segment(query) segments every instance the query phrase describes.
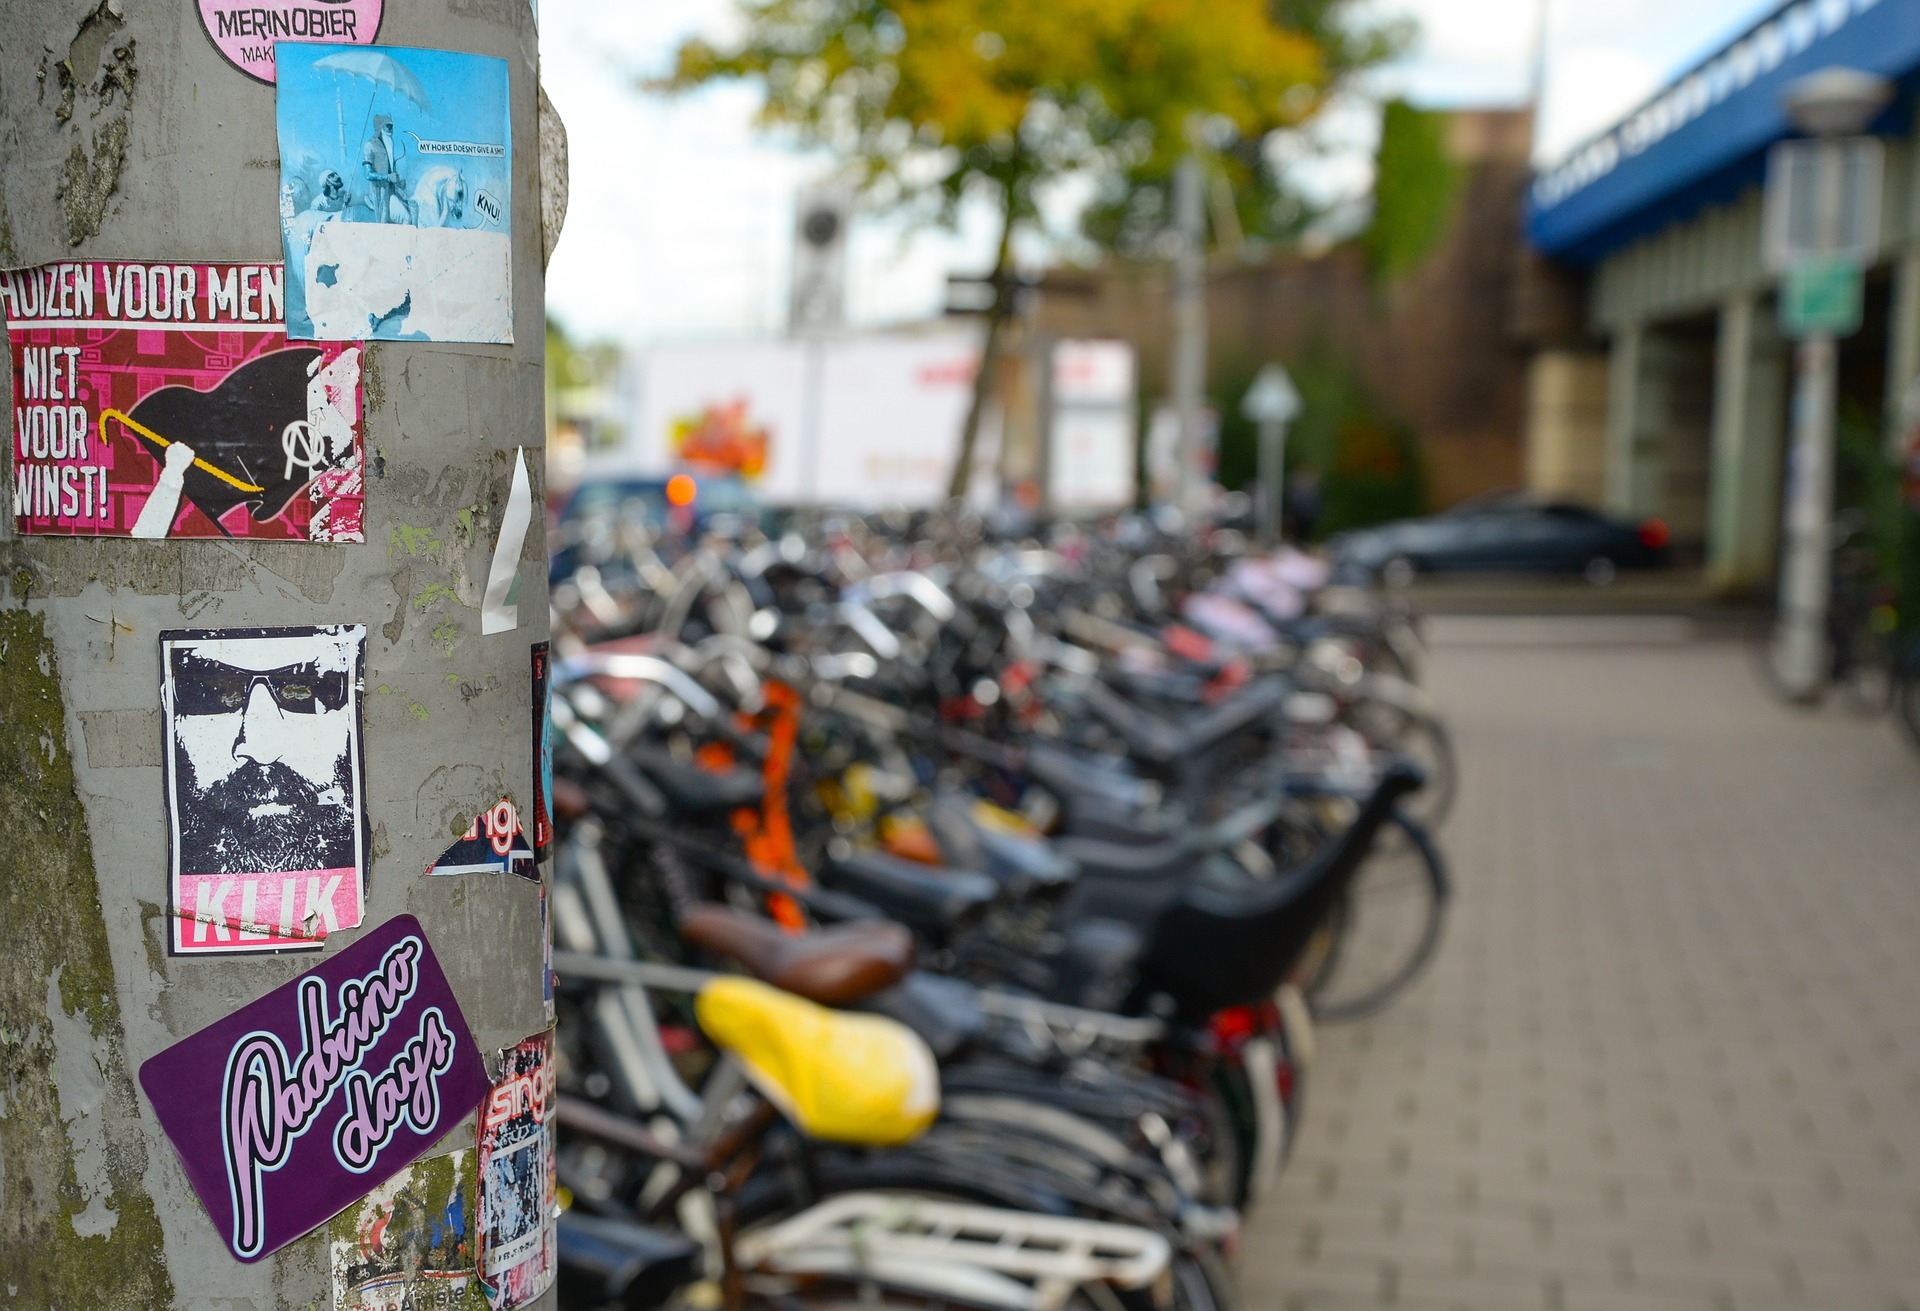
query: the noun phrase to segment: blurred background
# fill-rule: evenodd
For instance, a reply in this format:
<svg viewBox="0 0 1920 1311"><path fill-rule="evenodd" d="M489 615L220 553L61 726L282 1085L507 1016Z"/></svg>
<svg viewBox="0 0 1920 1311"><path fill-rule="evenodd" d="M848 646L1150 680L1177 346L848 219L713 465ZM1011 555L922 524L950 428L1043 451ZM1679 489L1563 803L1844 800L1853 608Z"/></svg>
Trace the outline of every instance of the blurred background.
<svg viewBox="0 0 1920 1311"><path fill-rule="evenodd" d="M589 468L660 475L695 466L735 476L761 503L929 506L962 485L979 504L1091 513L1183 494L1182 472L1230 491L1254 488L1258 437L1245 400L1262 366L1281 365L1297 397L1279 477L1308 512L1296 526L1315 538L1513 492L1605 510L1642 526L1693 584L1716 595L1767 594L1776 576L1793 367L1760 228L1767 148L1798 131L1781 98L1794 77L1850 58L1889 16L1887 4L1708 0L1684 6L1568 0L1289 0L1227 14L1091 4L1030 16L981 0L904 7L912 30L874 6L696 3L636 10L604 0L548 0L540 7L545 81L569 133L573 164L568 222L549 271L551 482L564 492ZM1839 504L1873 526L1884 572L1899 573L1903 389L1920 368L1920 300L1909 234L1905 154L1895 144L1875 197L1889 217L1864 253L1860 321L1840 338L1837 393ZM1892 96L1863 128L1903 133L1906 104ZM1184 227L1177 211L1181 161L1192 164L1196 205ZM1880 45L1872 72L1910 81L1914 71ZM1196 383L1182 394L1181 342L1194 351ZM995 363L983 385L976 362L989 338ZM968 473L953 476L970 426Z"/></svg>
<svg viewBox="0 0 1920 1311"><path fill-rule="evenodd" d="M570 208L548 273L548 477L556 610L623 617L602 584L629 553L633 609L687 616L659 590L707 585L685 556L806 561L863 598L870 571L932 569L993 625L1067 629L1067 578L1107 589L1086 609L1180 669L1230 650L1309 652L1357 611L1417 638L1421 661L1366 671L1435 727L1453 884L1434 878L1422 968L1446 911L1446 946L1392 1008L1327 1030L1313 1046L1315 1110L1275 1198L1235 1251L1246 1304L1265 1307L1914 1307L1920 1054L1911 1034L1920 717L1920 177L1920 0L685 0L673 6L541 0L543 79L570 141ZM780 631L818 639L839 621L816 597ZM983 716L1003 695L991 679L939 702ZM647 524L636 549L607 520Z"/></svg>

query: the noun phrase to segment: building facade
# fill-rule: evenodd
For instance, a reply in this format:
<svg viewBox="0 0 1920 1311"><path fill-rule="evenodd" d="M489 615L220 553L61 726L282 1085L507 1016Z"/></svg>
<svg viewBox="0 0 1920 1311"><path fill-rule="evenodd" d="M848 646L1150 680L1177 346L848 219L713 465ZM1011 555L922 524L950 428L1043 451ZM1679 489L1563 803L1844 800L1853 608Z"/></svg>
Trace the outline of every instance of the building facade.
<svg viewBox="0 0 1920 1311"><path fill-rule="evenodd" d="M1531 284L1520 214L1530 177L1531 111L1526 109L1462 109L1444 114L1442 149L1459 176L1444 227L1417 265L1389 279L1375 275L1356 240L1313 254L1290 251L1254 261L1219 255L1210 260L1206 280L1210 399L1229 410L1261 366L1274 360L1296 371L1312 360L1332 361L1355 378L1384 413L1408 425L1425 458L1428 503L1436 509L1477 494L1522 485L1528 350L1514 328ZM1042 281L1029 332L1042 343L1061 338L1111 336L1129 341L1138 352L1141 395L1148 408L1166 396L1172 348L1171 280L1164 263L1116 261L1093 270L1063 270ZM1016 457L1020 449L1017 380L1009 404L1009 452Z"/></svg>
<svg viewBox="0 0 1920 1311"><path fill-rule="evenodd" d="M1528 200L1527 236L1543 260L1538 281L1571 312L1543 315L1535 330L1528 379L1527 456L1529 482L1540 491L1597 502L1621 513L1664 517L1679 548L1697 551L1711 582L1730 590L1764 585L1773 576L1778 548L1794 349L1778 328L1779 281L1763 259L1762 198L1768 149L1794 134L1783 99L1786 88L1806 74L1838 65L1890 78L1898 95L1868 130L1884 139L1886 162L1878 247L1869 258L1863 328L1841 344L1841 418L1899 430L1903 397L1920 371L1920 151L1914 146L1913 111L1920 92L1920 0L1790 0L1534 180Z"/></svg>

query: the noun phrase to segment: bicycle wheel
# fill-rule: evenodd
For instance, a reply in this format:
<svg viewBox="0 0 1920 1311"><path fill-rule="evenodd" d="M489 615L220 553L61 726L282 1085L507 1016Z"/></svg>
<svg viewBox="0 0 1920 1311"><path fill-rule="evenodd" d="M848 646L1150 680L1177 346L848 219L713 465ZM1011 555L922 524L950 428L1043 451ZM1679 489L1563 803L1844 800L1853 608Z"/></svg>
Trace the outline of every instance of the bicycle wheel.
<svg viewBox="0 0 1920 1311"><path fill-rule="evenodd" d="M1405 800L1403 807L1410 817L1427 829L1437 829L1450 814L1457 787L1455 755L1446 726L1435 716L1377 700L1357 700L1347 711L1346 722L1359 731L1375 750L1404 756L1422 771L1426 785ZM1394 841L1398 835L1390 832L1381 835L1381 841Z"/></svg>
<svg viewBox="0 0 1920 1311"><path fill-rule="evenodd" d="M1427 830L1439 829L1451 812L1457 789L1456 760L1449 733L1440 721L1430 716L1421 716L1410 721L1392 745L1394 753L1404 756L1421 769L1426 779L1425 786L1405 800L1404 807L1410 818ZM1390 831L1382 836L1391 839L1398 835Z"/></svg>
<svg viewBox="0 0 1920 1311"><path fill-rule="evenodd" d="M1210 1205L1245 1210L1254 1164L1257 1133L1252 1097L1241 1072L1233 1071L1224 1065L1213 1071L1201 1089L1206 1135L1199 1158L1203 1182L1202 1200Z"/></svg>
<svg viewBox="0 0 1920 1311"><path fill-rule="evenodd" d="M1316 1019L1331 1022L1360 1018L1377 1012L1409 985L1433 957L1441 936L1450 884L1444 860L1423 825L1397 810L1390 825L1329 918L1330 936L1307 977L1306 993Z"/></svg>

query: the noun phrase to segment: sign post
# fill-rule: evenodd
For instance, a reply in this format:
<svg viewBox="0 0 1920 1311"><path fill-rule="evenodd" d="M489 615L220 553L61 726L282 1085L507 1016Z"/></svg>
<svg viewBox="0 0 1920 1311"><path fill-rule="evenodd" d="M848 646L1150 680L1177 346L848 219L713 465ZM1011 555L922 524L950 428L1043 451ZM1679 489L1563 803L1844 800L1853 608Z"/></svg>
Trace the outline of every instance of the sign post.
<svg viewBox="0 0 1920 1311"><path fill-rule="evenodd" d="M797 198L789 302L789 332L800 337L830 334L843 328L848 235L854 208L853 189L834 181L804 189Z"/></svg>
<svg viewBox="0 0 1920 1311"><path fill-rule="evenodd" d="M1837 341L1860 327L1861 267L1877 246L1882 153L1878 140L1855 136L1892 97L1885 80L1837 67L1810 74L1787 89L1788 110L1812 139L1783 142L1769 155L1763 243L1769 265L1784 275L1780 306L1784 332L1798 339L1784 528L1785 550L1770 657L1779 683L1796 700L1815 700L1823 688L1827 654L1826 616L1831 592L1831 523L1833 507Z"/></svg>
<svg viewBox="0 0 1920 1311"><path fill-rule="evenodd" d="M1257 522L1260 539L1267 545L1277 545L1283 530L1285 440L1288 427L1301 411L1301 400L1285 369L1279 363L1269 363L1261 369L1242 400L1242 414L1258 426L1257 474L1258 494Z"/></svg>
<svg viewBox="0 0 1920 1311"><path fill-rule="evenodd" d="M854 203L852 189L832 182L804 189L797 198L789 306L789 333L805 345L805 394L801 438L802 482L809 502L817 496L825 339L843 327L848 234Z"/></svg>

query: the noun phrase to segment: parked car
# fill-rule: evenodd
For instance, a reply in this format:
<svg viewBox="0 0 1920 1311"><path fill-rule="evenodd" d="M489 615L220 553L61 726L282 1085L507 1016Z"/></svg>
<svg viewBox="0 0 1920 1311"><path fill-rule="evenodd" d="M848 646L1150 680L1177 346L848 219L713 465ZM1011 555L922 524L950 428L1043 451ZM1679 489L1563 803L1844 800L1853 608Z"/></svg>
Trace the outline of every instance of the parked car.
<svg viewBox="0 0 1920 1311"><path fill-rule="evenodd" d="M1579 574L1595 585L1610 584L1622 570L1661 567L1668 563L1669 529L1660 519L1625 520L1577 504L1544 500L1522 494L1508 494L1468 501L1443 513L1339 534L1328 543L1337 566L1344 572L1369 574L1398 587L1419 575L1468 571Z"/></svg>
<svg viewBox="0 0 1920 1311"><path fill-rule="evenodd" d="M765 510L751 489L740 478L693 469L669 475L589 466L574 489L561 502L550 518L550 573L556 579L571 575L582 547L620 522L646 524L663 533L680 536L713 530L732 537L762 518Z"/></svg>

